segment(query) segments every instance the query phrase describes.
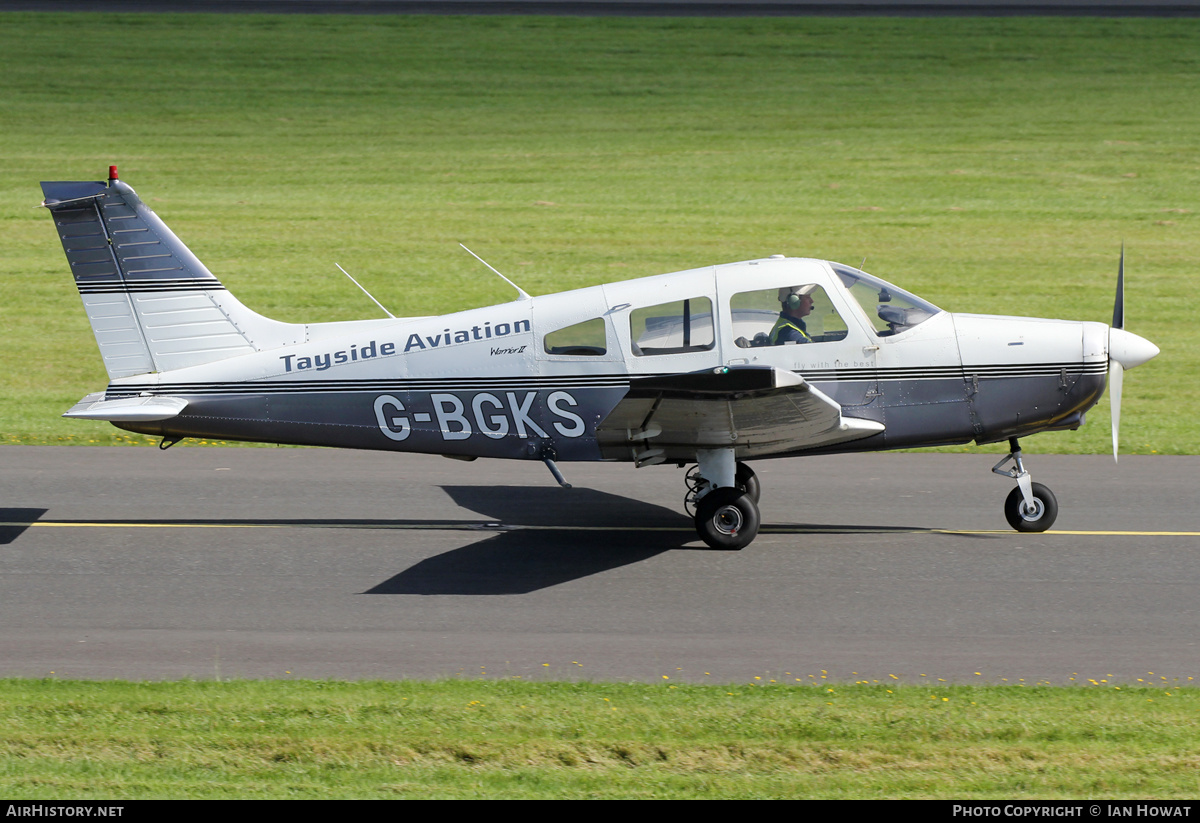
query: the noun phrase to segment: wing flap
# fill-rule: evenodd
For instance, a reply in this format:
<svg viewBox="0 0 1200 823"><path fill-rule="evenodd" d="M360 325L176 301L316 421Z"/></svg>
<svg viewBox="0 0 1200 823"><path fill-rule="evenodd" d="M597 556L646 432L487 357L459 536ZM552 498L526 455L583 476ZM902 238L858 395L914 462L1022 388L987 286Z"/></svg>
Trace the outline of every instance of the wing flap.
<svg viewBox="0 0 1200 823"><path fill-rule="evenodd" d="M793 372L771 367L743 367L633 380L626 396L597 428L597 436L606 457L629 459L649 449L660 450L664 460L693 459L696 449L734 448L739 458L772 454L824 446L874 435L885 429L878 421L843 416L840 405Z"/></svg>

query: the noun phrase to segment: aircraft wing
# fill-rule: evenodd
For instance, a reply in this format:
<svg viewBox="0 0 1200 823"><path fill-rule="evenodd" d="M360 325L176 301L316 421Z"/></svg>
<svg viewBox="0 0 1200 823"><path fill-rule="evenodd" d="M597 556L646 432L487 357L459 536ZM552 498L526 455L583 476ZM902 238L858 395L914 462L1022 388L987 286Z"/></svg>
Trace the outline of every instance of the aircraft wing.
<svg viewBox="0 0 1200 823"><path fill-rule="evenodd" d="M844 416L840 405L796 374L780 368L744 366L632 379L628 393L598 426L597 436L605 457L634 459L641 465L677 459L694 460L696 449L735 448L738 459L818 447L874 435L884 430L882 422Z"/></svg>

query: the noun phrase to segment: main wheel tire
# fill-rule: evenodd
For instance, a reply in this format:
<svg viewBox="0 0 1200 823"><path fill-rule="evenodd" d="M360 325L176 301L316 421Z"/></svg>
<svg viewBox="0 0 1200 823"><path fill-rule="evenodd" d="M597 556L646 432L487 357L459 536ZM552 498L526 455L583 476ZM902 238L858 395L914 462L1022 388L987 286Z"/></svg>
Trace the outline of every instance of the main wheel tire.
<svg viewBox="0 0 1200 823"><path fill-rule="evenodd" d="M1031 492L1034 499L1034 508L1027 512L1020 488L1013 489L1006 499L1004 507L1005 516L1011 527L1020 532L1044 532L1052 526L1058 514L1058 506L1056 498L1049 488L1042 484L1034 482L1031 487Z"/></svg>
<svg viewBox="0 0 1200 823"><path fill-rule="evenodd" d="M728 550L740 550L754 540L760 525L760 515L756 504L748 492L738 488L723 487L711 491L698 502L695 524L698 535L712 548Z"/></svg>
<svg viewBox="0 0 1200 823"><path fill-rule="evenodd" d="M750 466L743 462L736 463L735 485L750 495L753 501L757 504L760 499L761 487L756 474Z"/></svg>

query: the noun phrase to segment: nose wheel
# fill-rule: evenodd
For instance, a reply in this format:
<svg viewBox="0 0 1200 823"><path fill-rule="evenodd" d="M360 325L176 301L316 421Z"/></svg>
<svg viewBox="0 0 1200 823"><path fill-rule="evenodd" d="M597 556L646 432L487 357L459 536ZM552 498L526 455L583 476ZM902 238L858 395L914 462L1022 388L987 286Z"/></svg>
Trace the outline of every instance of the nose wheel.
<svg viewBox="0 0 1200 823"><path fill-rule="evenodd" d="M1058 506L1055 496L1049 488L1039 483L1031 483L1031 491L1033 499L1032 504L1027 504L1020 488L1012 489L1004 504L1005 517L1012 528L1021 532L1043 532L1050 528L1057 516Z"/></svg>
<svg viewBox="0 0 1200 823"><path fill-rule="evenodd" d="M1018 486L1009 493L1004 505L1005 517L1011 527L1020 532L1044 532L1052 526L1058 514L1058 505L1054 493L1043 484L1032 482L1030 474L1024 467L1021 451L1017 439L1010 440L1010 453L993 467L992 472L1014 479ZM1013 468L1001 469L1009 461L1013 461Z"/></svg>

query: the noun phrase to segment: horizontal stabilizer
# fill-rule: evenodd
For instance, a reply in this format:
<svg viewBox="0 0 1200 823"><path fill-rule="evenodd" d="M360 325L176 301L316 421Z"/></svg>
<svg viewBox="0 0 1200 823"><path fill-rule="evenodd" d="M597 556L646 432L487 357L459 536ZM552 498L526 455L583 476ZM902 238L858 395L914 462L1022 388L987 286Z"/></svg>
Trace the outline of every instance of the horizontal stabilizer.
<svg viewBox="0 0 1200 823"><path fill-rule="evenodd" d="M187 405L188 401L180 397L160 396L139 397L105 400L103 391L87 395L62 416L68 418L99 420L114 422L148 422L166 420L178 416Z"/></svg>

